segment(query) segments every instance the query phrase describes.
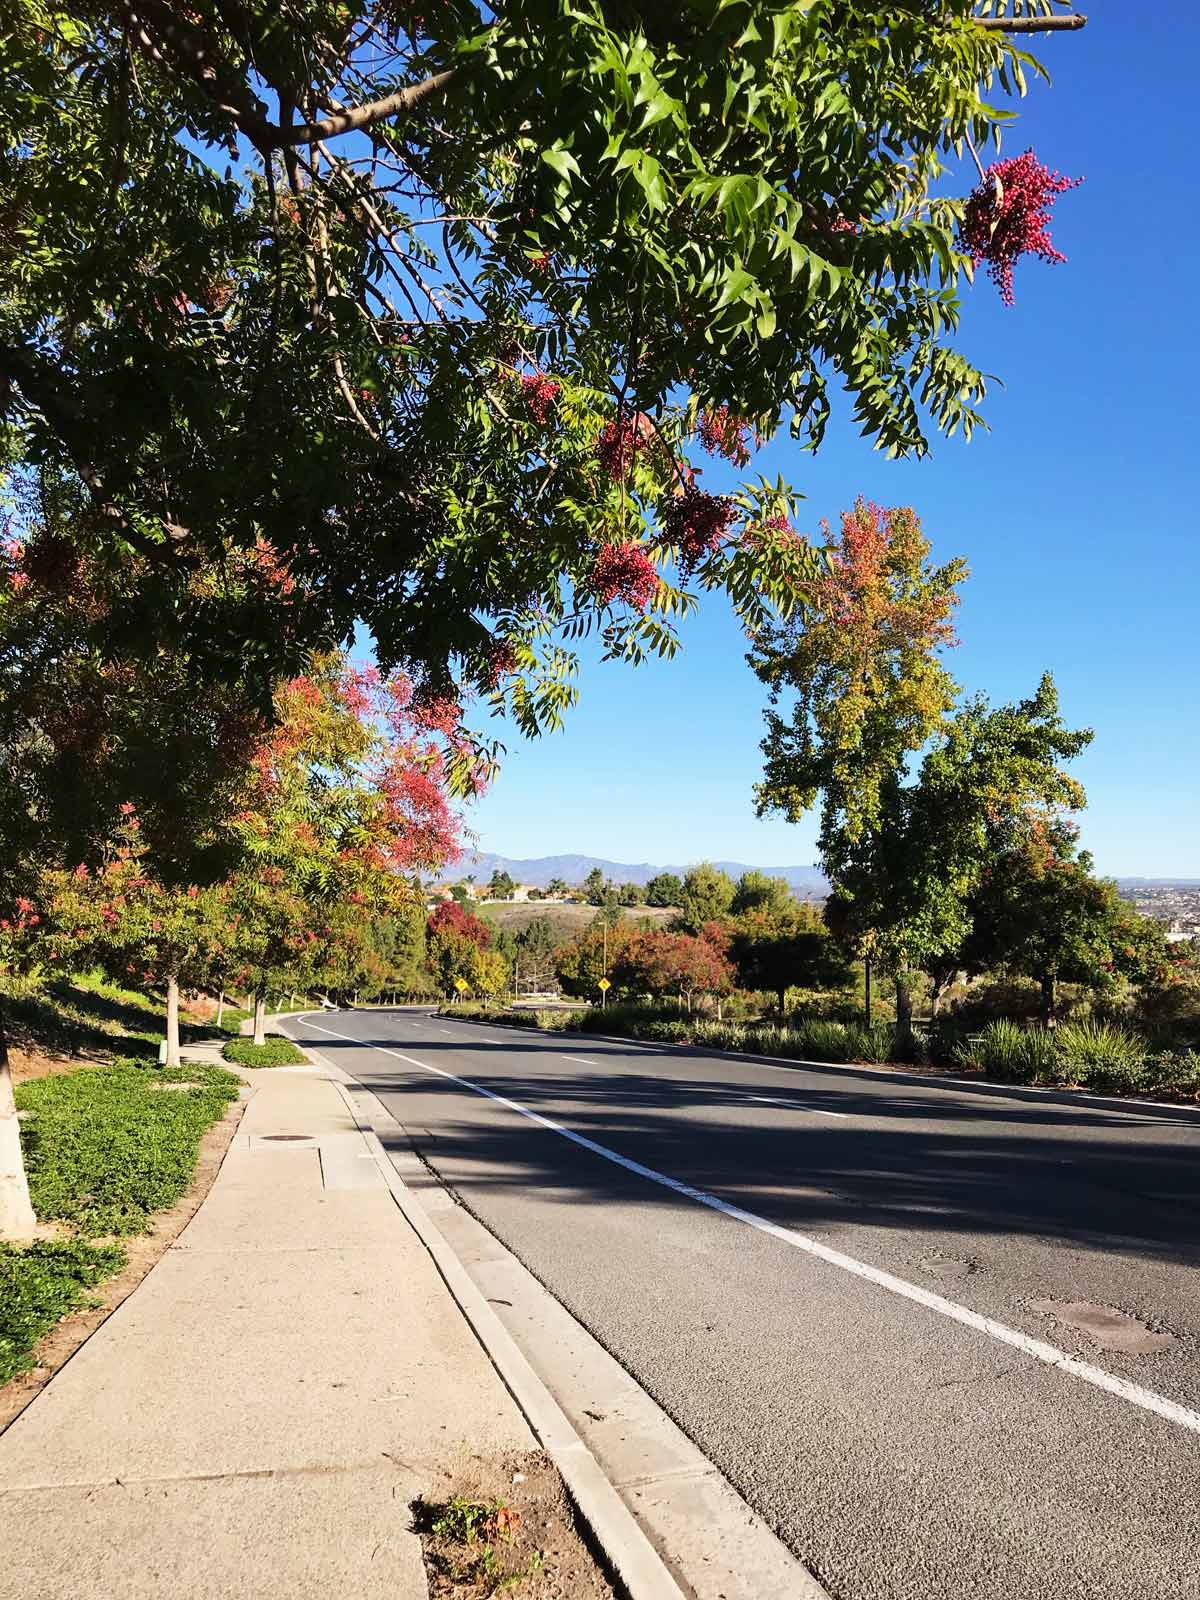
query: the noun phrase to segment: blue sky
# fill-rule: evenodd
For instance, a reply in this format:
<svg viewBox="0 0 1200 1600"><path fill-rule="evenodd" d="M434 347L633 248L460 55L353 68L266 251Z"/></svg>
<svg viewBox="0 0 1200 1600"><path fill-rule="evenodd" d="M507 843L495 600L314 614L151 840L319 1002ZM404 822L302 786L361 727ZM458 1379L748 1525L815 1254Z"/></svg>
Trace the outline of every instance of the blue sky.
<svg viewBox="0 0 1200 1600"><path fill-rule="evenodd" d="M870 450L841 416L816 459L782 440L763 454L763 470L783 473L808 497L799 525L810 530L864 494L884 503L914 503L939 560L961 553L970 562L952 667L965 688L1001 701L1029 693L1045 668L1053 671L1068 722L1095 728L1095 743L1075 768L1090 793L1082 837L1104 873L1200 877L1200 726L1195 705L1200 666L1196 367L1200 352L1194 280L1200 231L1190 124L1200 27L1185 0L1168 0L1154 8L1098 6L1082 34L1034 42L1053 73L1054 88L1035 85L1004 145L1008 155L1032 145L1046 164L1087 182L1058 201L1053 237L1070 261L1054 268L1026 260L1017 269L1015 309L1006 310L985 278L968 295L959 347L1003 382L985 408L992 431L963 444L942 444L922 463L889 463ZM744 641L719 600L710 598L685 631L685 648L674 662L634 670L585 660L580 704L563 733L527 745L509 730L505 769L468 819L482 847L517 857L579 851L625 861L683 862L710 856L778 866L815 859L815 824L754 819L763 693L744 661Z"/></svg>

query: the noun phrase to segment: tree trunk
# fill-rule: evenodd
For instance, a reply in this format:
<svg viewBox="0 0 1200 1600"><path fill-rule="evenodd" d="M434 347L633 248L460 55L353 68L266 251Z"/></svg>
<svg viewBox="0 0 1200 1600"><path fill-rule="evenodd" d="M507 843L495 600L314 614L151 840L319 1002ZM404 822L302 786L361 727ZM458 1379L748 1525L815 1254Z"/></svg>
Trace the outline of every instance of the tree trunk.
<svg viewBox="0 0 1200 1600"><path fill-rule="evenodd" d="M1045 973L1041 979L1041 998L1042 1020L1045 1025L1050 1025L1055 1021L1056 1011L1056 978L1054 973Z"/></svg>
<svg viewBox="0 0 1200 1600"><path fill-rule="evenodd" d="M868 956L864 961L864 1022L869 1029L872 1025L872 962Z"/></svg>
<svg viewBox="0 0 1200 1600"><path fill-rule="evenodd" d="M0 1014L0 1241L23 1242L33 1239L36 1217L30 1200L20 1141L20 1125L14 1101L13 1086L3 1018Z"/></svg>
<svg viewBox="0 0 1200 1600"><path fill-rule="evenodd" d="M222 1027L223 1014L225 1006L225 992L220 990L218 1000L218 1006L215 1025L218 1027Z"/></svg>
<svg viewBox="0 0 1200 1600"><path fill-rule="evenodd" d="M911 1034L913 1008L911 986L911 975L906 971L901 971L895 977L897 1030L903 1035Z"/></svg>
<svg viewBox="0 0 1200 1600"><path fill-rule="evenodd" d="M253 1043L257 1046L265 1045L265 1019L266 997L265 990L255 995L253 1004L254 1016L254 1024Z"/></svg>
<svg viewBox="0 0 1200 1600"><path fill-rule="evenodd" d="M785 1000L786 994L786 988L781 988L778 992L779 1011L781 1023L786 1020Z"/></svg>
<svg viewBox="0 0 1200 1600"><path fill-rule="evenodd" d="M179 1008L179 992L177 976L168 976L166 984L166 1052L164 1065L169 1068L178 1068L181 1064L180 1055Z"/></svg>

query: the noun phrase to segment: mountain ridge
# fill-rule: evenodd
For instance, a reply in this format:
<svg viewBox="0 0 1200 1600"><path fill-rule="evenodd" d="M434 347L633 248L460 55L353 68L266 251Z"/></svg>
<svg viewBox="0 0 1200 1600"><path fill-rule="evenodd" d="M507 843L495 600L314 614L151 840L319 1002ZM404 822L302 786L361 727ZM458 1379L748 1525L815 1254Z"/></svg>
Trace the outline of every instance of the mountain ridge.
<svg viewBox="0 0 1200 1600"><path fill-rule="evenodd" d="M495 871L506 871L519 883L545 888L556 877L570 884L580 883L596 868L617 883L631 882L643 885L660 872L671 872L680 876L694 863L659 865L648 863L623 863L583 854L560 854L534 858L515 858L488 851L467 851L459 861L439 874L438 881L458 881L470 875L485 883ZM814 865L763 867L732 861L713 861L712 865L736 878L747 871L760 871L769 876L783 878L800 897L823 898L828 894L828 883L821 869Z"/></svg>

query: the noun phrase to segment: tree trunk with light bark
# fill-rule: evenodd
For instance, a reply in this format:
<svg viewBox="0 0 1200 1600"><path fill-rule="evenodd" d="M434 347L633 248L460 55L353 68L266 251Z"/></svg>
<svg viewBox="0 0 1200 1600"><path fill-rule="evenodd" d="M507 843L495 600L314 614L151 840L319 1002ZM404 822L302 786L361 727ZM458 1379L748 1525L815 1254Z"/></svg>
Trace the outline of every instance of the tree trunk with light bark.
<svg viewBox="0 0 1200 1600"><path fill-rule="evenodd" d="M166 983L166 1051L164 1065L170 1068L177 1068L181 1065L180 1050L179 1007L179 992L177 976L170 976Z"/></svg>
<svg viewBox="0 0 1200 1600"><path fill-rule="evenodd" d="M3 1018L0 1014L0 1240L11 1242L26 1242L32 1239L36 1225L36 1216L31 1204L20 1139L20 1124L15 1104L12 1075Z"/></svg>
<svg viewBox="0 0 1200 1600"><path fill-rule="evenodd" d="M254 1015L254 1022L253 1043L258 1047L266 1044L265 1030L266 998L266 991L261 991L255 994L253 1007Z"/></svg>

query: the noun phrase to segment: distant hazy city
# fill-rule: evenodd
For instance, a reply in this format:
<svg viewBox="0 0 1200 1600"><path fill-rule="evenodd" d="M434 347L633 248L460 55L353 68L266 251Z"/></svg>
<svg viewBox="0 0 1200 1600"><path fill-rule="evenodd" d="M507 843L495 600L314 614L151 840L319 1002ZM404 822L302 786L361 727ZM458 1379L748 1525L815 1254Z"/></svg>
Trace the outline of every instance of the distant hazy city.
<svg viewBox="0 0 1200 1600"><path fill-rule="evenodd" d="M1124 878L1117 880L1122 897L1130 901L1139 912L1164 924L1169 939L1188 939L1200 937L1200 881Z"/></svg>

